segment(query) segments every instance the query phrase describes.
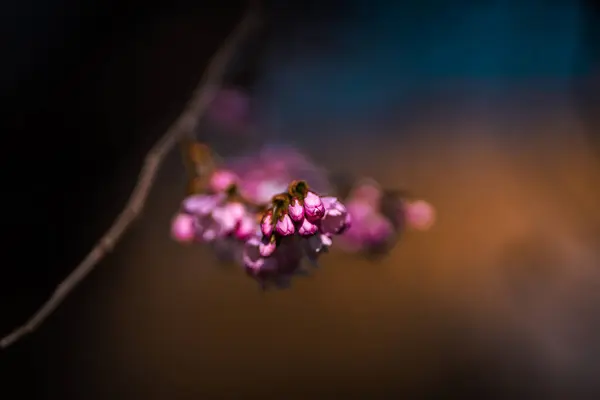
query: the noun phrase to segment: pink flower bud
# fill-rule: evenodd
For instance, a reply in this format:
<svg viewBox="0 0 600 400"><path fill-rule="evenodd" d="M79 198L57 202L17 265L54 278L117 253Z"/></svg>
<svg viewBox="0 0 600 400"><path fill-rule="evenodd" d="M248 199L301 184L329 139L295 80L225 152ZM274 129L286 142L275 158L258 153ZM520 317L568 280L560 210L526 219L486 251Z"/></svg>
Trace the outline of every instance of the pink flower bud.
<svg viewBox="0 0 600 400"><path fill-rule="evenodd" d="M212 217L215 222L220 225L222 231L226 234L232 233L235 230L239 223L246 214L246 210L244 206L240 203L235 202L231 202L224 205L224 206L216 208L212 213Z"/></svg>
<svg viewBox="0 0 600 400"><path fill-rule="evenodd" d="M304 209L302 205L300 203L298 199L293 199L291 204L289 207L289 214L292 220L296 222L301 222L304 217Z"/></svg>
<svg viewBox="0 0 600 400"><path fill-rule="evenodd" d="M276 244L274 241L270 241L266 243L261 243L259 246L259 251L261 256L266 258L270 256L275 252L276 248Z"/></svg>
<svg viewBox="0 0 600 400"><path fill-rule="evenodd" d="M188 243L194 240L196 233L195 225L195 221L194 217L188 214L179 214L172 220L171 230L171 234L173 238L177 241L181 242Z"/></svg>
<svg viewBox="0 0 600 400"><path fill-rule="evenodd" d="M302 236L311 236L318 232L318 226L312 223L306 219L304 219L301 225L298 230L298 233Z"/></svg>
<svg viewBox="0 0 600 400"><path fill-rule="evenodd" d="M255 219L248 214L246 214L239 222L237 228L235 232L235 236L240 240L244 240L254 235L257 229L258 224L256 223Z"/></svg>
<svg viewBox="0 0 600 400"><path fill-rule="evenodd" d="M276 232L282 236L289 236L295 233L295 228L293 222L290 217L286 213L276 224Z"/></svg>
<svg viewBox="0 0 600 400"><path fill-rule="evenodd" d="M265 261L263 257L261 256L259 248L262 242L256 237L252 237L245 243L242 256L243 260L244 266L250 270L256 272L260 271L261 267L263 267Z"/></svg>
<svg viewBox="0 0 600 400"><path fill-rule="evenodd" d="M222 169L224 170L215 170L211 176L209 185L212 190L217 193L223 192L230 188L231 186L235 185L240 181L237 175L231 171Z"/></svg>
<svg viewBox="0 0 600 400"><path fill-rule="evenodd" d="M321 199L318 195L314 193L309 191L306 195L304 199L304 209L306 218L312 221L316 221L321 219L325 212L325 208Z"/></svg>
<svg viewBox="0 0 600 400"><path fill-rule="evenodd" d="M271 237L274 231L273 220L272 221L273 216L271 211L268 211L263 217L260 225L262 234L266 237Z"/></svg>

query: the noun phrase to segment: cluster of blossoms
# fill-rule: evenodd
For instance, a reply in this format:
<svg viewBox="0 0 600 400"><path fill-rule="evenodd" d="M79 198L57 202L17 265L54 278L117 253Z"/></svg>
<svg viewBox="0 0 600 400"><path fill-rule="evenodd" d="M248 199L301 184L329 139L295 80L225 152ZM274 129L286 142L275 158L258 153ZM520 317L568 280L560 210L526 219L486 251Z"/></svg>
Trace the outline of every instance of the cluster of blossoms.
<svg viewBox="0 0 600 400"><path fill-rule="evenodd" d="M239 188L244 185L238 174L228 169L222 169L213 172L210 178L208 193L191 195L184 199L179 212L172 221L171 232L174 239L184 243L227 244L223 250L230 255L239 252L239 257L232 257L241 261L247 272L260 281L279 281L298 272L303 259L314 261L332 244L332 236L341 234L349 227L350 217L344 205L333 197L321 197L309 188L305 181L293 181L284 192L276 193L282 185L270 185L262 196L270 195L270 201L257 204L249 201L241 195Z"/></svg>
<svg viewBox="0 0 600 400"><path fill-rule="evenodd" d="M322 197L310 190L305 181L294 181L289 185L287 193L282 193L273 197L271 205L263 214L260 220L260 235L252 238L246 242L243 255L244 265L253 273L259 275L270 272L280 264L275 253L281 248L288 249L293 246L301 248L307 257L314 260L331 246L333 236L341 234L349 228L351 223L351 218L345 206L334 197Z"/></svg>
<svg viewBox="0 0 600 400"><path fill-rule="evenodd" d="M385 253L395 245L401 232L408 228L427 230L434 222L434 209L422 200L412 201L384 190L373 180L358 181L343 201L335 197L318 195L319 192L331 192L331 185L320 170L299 153L290 148L264 148L257 156L234 160L224 169L215 170L210 177L207 193L191 195L185 198L172 223L172 235L177 241L187 243L197 242L211 245L218 255L238 263L264 287L268 282L280 287L288 285L292 277L303 272L302 264L305 259L315 265L322 254L327 252L335 236L340 246L348 252ZM321 190L315 191L305 182L314 180Z"/></svg>
<svg viewBox="0 0 600 400"><path fill-rule="evenodd" d="M353 189L345 201L348 212L352 217L353 223L353 229L348 230L343 236L340 244L348 251L371 253L386 252L395 244L400 233L407 228L424 231L430 228L435 220L435 212L433 208L428 202L421 200L412 201L402 198L393 192L389 193L381 188L379 184L372 180L362 180L355 184Z"/></svg>
<svg viewBox="0 0 600 400"><path fill-rule="evenodd" d="M210 194L198 194L189 196L182 202L181 211L174 219L172 223L172 235L178 242L199 242L208 243L227 238L234 238L244 241L256 234L257 230L256 218L236 192L237 176L228 170L219 170L212 175L210 183Z"/></svg>

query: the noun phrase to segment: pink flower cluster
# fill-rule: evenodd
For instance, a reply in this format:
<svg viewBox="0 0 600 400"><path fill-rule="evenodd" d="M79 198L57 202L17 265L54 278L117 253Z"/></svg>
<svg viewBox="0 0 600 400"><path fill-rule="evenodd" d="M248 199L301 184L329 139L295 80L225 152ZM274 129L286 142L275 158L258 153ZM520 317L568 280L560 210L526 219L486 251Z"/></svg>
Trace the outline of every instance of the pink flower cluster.
<svg viewBox="0 0 600 400"><path fill-rule="evenodd" d="M315 259L332 244L332 236L341 234L350 227L351 218L345 206L334 197L322 197L310 190L305 181L294 181L289 186L287 193L282 193L274 197L270 206L263 214L260 223L260 235L247 241L244 249L243 258L245 267L257 274L267 270L275 268L278 263L271 260L281 246L288 247L292 244L299 246L303 249L308 257Z"/></svg>
<svg viewBox="0 0 600 400"><path fill-rule="evenodd" d="M210 176L210 193L187 196L182 203L180 211L172 221L171 232L174 239L183 243L191 243L195 242L225 245L216 247L224 248L231 252L240 251L240 260L247 272L260 281L271 280L279 280L282 276L295 274L300 267L301 261L306 258L314 261L332 245L332 236L342 234L350 225L350 216L344 205L334 197L322 197L310 189L305 181L293 181L287 188L287 192L271 193L271 201L266 208L246 201L237 191L240 180L236 174L228 170L217 170Z"/></svg>
<svg viewBox="0 0 600 400"><path fill-rule="evenodd" d="M325 174L295 149L287 147L270 147L263 150L253 157L248 157L227 163L228 169L215 170L210 177L208 193L191 195L184 199L179 212L172 221L171 232L174 239L183 243L208 243L222 260L236 261L265 288L267 283L281 287L287 285L293 276L303 272L302 263L305 259L316 264L320 256L327 251L337 236L339 245L347 251L371 254L384 254L396 244L401 232L407 228L426 231L435 222L435 211L430 204L422 200L410 201L403 196L382 189L374 180L363 180L356 182L343 202L332 196L321 196L303 180L293 180L307 176L326 192L332 190Z"/></svg>
<svg viewBox="0 0 600 400"><path fill-rule="evenodd" d="M178 242L201 242L208 243L221 239L232 237L244 241L257 233L257 224L255 215L243 201L236 196L235 189L239 178L229 170L217 170L212 175L210 181L210 193L193 195L187 197L182 203L180 212L174 219L172 223L172 235Z"/></svg>
<svg viewBox="0 0 600 400"><path fill-rule="evenodd" d="M396 243L397 237L404 228L410 228L423 231L429 229L435 221L435 211L430 204L422 200L410 201L392 196L392 207L384 207L386 192L374 180L364 180L357 183L346 201L347 209L353 220L353 227L342 235L341 245L349 252L374 252L386 251Z"/></svg>
<svg viewBox="0 0 600 400"><path fill-rule="evenodd" d="M328 193L332 191L325 173L303 154L294 147L282 145L267 145L258 151L247 156L231 159L226 162L226 167L235 173L239 178L239 192L244 198L256 204L263 205L268 205L274 195L286 191L290 182L294 180L304 180L311 183L311 187L322 193Z"/></svg>

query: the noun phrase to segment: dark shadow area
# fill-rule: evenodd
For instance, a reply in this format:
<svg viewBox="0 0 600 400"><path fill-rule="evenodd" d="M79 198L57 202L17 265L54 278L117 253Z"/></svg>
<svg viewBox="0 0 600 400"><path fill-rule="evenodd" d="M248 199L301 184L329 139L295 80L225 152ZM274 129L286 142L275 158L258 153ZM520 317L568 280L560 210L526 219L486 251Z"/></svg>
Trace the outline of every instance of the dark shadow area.
<svg viewBox="0 0 600 400"><path fill-rule="evenodd" d="M469 319L478 300L452 303L473 288L442 295L428 286L448 272L442 268L424 266L420 272L404 272L397 287L392 284L398 276L382 267L380 292L376 273L362 274L360 268L378 269L378 266L336 258L338 264L349 269L319 272L298 289L284 292L279 303L270 295L257 299L244 278L220 270L205 276L185 260L214 261L206 252L185 251L166 243L166 222L183 192L184 172L174 155L164 170L150 207L152 213L37 332L0 354L0 399L144 399L241 398L240 392L274 398L381 398L394 394L410 398L561 399L599 398L593 372L598 364L580 364L581 374L556 386L555 398L542 383L551 378L524 361L533 346L519 340L519 331L490 349L489 334L504 317L482 321ZM125 204L147 151L183 109L209 58L240 19L246 5L242 1L170 1L157 5L139 1L15 3L2 15L3 35L10 39L3 59L2 90L8 105L3 109L3 170L7 222L0 284L0 333L6 333L26 319L85 255ZM320 66L308 65L320 57L327 60L348 57L356 50L332 33L336 24L351 26L354 17L376 18L358 2L307 2L287 6L286 2L266 2L267 23L258 37L245 45L228 75L228 83L269 99L259 111L263 117L273 111L301 131L313 118L327 124L363 106L344 103L346 99L362 97L351 89L337 101L333 97L321 100L301 89ZM600 26L598 3L586 2L580 57L573 62L580 68L566 79L587 135L600 155ZM562 281L547 270L555 256L543 246L531 249L528 241L507 246L505 257L486 256L508 280L500 285L517 304L540 274L550 281ZM387 135L401 143L399 131L410 131L414 120L428 120L436 102L452 103L442 96L408 99L385 92L380 109L401 120L399 130ZM378 166L392 146L373 137L359 138L365 146L379 146L361 160L348 160L341 151L322 156L333 172L356 174L362 164L366 171L385 171L380 174L392 181L401 173ZM436 11L433 2L405 6L408 20L427 15L429 8L441 20L461 14L461 6ZM450 134L478 123L467 120L459 128L433 127L428 146L434 147ZM462 249L463 242L443 242L440 248L424 250L426 239L408 240L417 253L453 253L446 244ZM403 58L415 58L434 40L410 38L410 28L404 41L417 43L405 48ZM337 83L323 82L323 97L349 81L361 86L351 73ZM216 146L233 153L243 140L215 138ZM406 81L428 79L416 63L407 67ZM277 108L279 97L298 96L292 111ZM440 177L447 172L429 175L429 179L445 189L455 183ZM517 268L522 259L534 258L544 265ZM285 132L267 132L260 138L288 139ZM580 312L595 332L597 328L589 309ZM405 82L393 82L408 92L420 90ZM383 103L406 104L396 114ZM409 305L377 309L389 295L389 303ZM333 62L322 68L337 72L340 64ZM261 370L280 373L272 382ZM189 315L207 317L184 324ZM578 299L576 309L585 308L585 299ZM411 328L401 327L389 318L396 318ZM311 328L300 335L301 321ZM279 83L292 83L288 94ZM367 377L364 365L375 365ZM116 305L124 295L123 311ZM433 159L445 160L442 150Z"/></svg>
<svg viewBox="0 0 600 400"><path fill-rule="evenodd" d="M55 287L87 253L100 235L109 227L129 196L147 151L182 110L199 80L206 63L240 19L246 4L242 2L229 2L226 8L219 2L177 1L159 4L143 2L71 2L67 1L42 3L31 1L12 3L2 16L9 46L3 62L3 96L7 101L3 114L4 149L3 168L8 196L8 225L12 233L4 244L8 261L3 267L0 331L4 332L21 323L51 294ZM69 378L58 353L52 355L47 350L65 339L53 328L30 338L22 345L8 351L0 357L10 373L1 382L14 382L18 391L1 397L26 398L30 390L41 398L69 397L70 388L62 386ZM93 290L94 282L91 287L85 285L48 324L59 328L69 326L69 309L77 308L83 291Z"/></svg>

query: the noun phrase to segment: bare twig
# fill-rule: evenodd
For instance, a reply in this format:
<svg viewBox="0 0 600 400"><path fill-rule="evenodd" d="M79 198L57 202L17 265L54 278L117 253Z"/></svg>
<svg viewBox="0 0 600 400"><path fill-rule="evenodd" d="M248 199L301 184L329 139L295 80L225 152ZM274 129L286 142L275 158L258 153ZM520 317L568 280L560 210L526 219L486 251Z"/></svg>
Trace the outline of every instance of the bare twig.
<svg viewBox="0 0 600 400"><path fill-rule="evenodd" d="M179 140L193 133L197 122L213 99L223 79L224 71L231 60L239 42L245 37L258 22L258 17L252 9L244 18L209 62L207 69L187 106L183 112L156 144L152 148L147 155L137 183L124 209L110 228L86 257L57 287L52 295L32 317L23 325L19 327L0 341L0 348L6 348L33 331L45 321L64 300L93 269L106 254L111 251L126 230L141 212L143 208L158 171L166 156L175 146Z"/></svg>

